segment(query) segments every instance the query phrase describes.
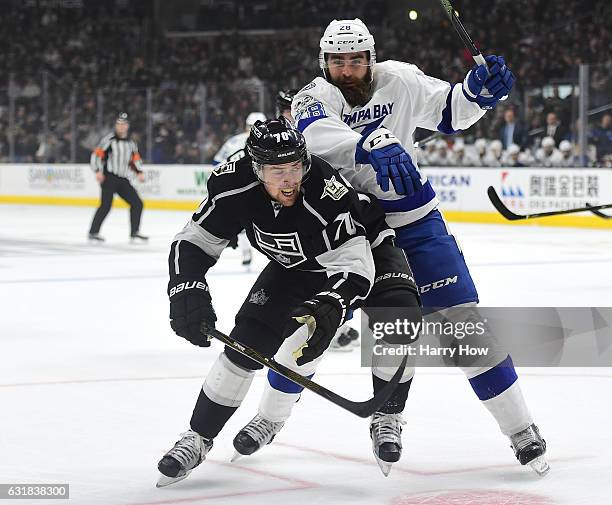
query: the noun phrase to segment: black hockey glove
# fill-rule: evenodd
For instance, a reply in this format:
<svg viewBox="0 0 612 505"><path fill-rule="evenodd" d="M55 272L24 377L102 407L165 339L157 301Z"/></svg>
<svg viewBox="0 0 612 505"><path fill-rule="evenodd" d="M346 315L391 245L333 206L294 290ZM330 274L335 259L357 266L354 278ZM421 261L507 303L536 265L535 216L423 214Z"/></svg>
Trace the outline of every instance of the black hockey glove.
<svg viewBox="0 0 612 505"><path fill-rule="evenodd" d="M346 312L344 302L337 293L326 292L318 294L292 311L291 317L299 323L307 324L309 337L305 345L295 352L296 363L300 366L313 360L322 355L328 347L343 319Z"/></svg>
<svg viewBox="0 0 612 505"><path fill-rule="evenodd" d="M214 311L207 283L203 280L191 280L177 279L168 284L168 292L170 303L170 324L174 332L179 336L184 338L193 344L202 347L210 347L210 339L204 333L207 328L215 329L216 315Z"/></svg>

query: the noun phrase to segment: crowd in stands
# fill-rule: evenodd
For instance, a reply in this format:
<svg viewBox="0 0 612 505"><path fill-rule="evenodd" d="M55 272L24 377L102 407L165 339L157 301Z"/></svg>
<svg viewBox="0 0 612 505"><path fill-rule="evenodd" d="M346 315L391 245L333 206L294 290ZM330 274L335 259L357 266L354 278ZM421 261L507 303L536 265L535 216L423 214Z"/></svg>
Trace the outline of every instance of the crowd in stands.
<svg viewBox="0 0 612 505"><path fill-rule="evenodd" d="M166 37L148 2L121 0L66 0L53 2L27 0L9 2L0 21L0 31L8 42L0 57L0 161L8 161L11 134L15 161L68 162L74 153L77 162L87 161L97 139L111 127L112 119L120 109L130 112L132 130L146 161L157 163L208 163L226 138L244 128L244 118L264 102L266 115L274 114L274 95L279 88L300 87L318 74L318 41L324 27L332 17L361 16L375 34L379 61L394 59L413 62L428 74L459 83L473 63L438 6L424 13L413 23L392 1L362 2L347 0L334 3L318 0L300 2L227 0L203 2L195 26L201 30L278 29L277 33L255 34L237 31L208 37ZM612 40L609 23L612 16L612 3L600 0L586 4L579 0L561 0L553 7L544 0L495 1L456 0L456 6L477 43L488 53L504 54L518 80L511 97L456 140L449 139L446 156L465 156L482 159L474 141L487 138L489 151L488 160L514 159L522 165L546 164L538 150L548 151L551 137L555 160L570 142L573 164L581 161L577 156L576 93L565 96L556 88L544 98L543 87L555 83L576 83L578 63L591 64L590 104L597 106L610 102L612 83ZM592 116L589 131L589 163L610 164L610 116L603 111ZM424 164L442 156L443 146L438 142L434 153L423 153ZM14 127L9 129L10 93L14 99Z"/></svg>

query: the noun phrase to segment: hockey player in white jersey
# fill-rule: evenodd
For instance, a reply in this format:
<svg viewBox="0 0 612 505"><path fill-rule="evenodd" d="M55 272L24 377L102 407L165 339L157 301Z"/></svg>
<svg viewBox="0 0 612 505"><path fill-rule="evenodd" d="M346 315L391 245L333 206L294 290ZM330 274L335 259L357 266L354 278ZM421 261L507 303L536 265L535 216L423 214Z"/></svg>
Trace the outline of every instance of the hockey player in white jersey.
<svg viewBox="0 0 612 505"><path fill-rule="evenodd" d="M215 155L213 161L213 166L228 161L235 161L235 158L242 156L251 127L258 121L265 121L267 117L261 112L251 112L247 117L245 123L245 131L229 138L226 141ZM248 240L244 232L240 232L237 237L237 242L233 242L232 247L238 246L242 255L242 263L246 268L251 264L252 258L252 251Z"/></svg>
<svg viewBox="0 0 612 505"><path fill-rule="evenodd" d="M245 147L251 127L258 121L265 121L266 119L265 115L261 112L251 112L247 117L245 121L245 131L228 138L213 158L213 166L228 161L233 161L232 156L239 152L242 152Z"/></svg>
<svg viewBox="0 0 612 505"><path fill-rule="evenodd" d="M357 190L375 194L387 215L387 223L396 230L397 245L405 251L421 291L424 313L430 308L464 307L466 319L478 302L477 292L460 249L437 208L438 200L429 182L419 171L412 137L417 127L450 134L470 127L511 90L515 78L501 56L487 56L487 66L474 66L461 83L452 84L426 75L414 65L395 61L376 62L374 39L361 20L333 20L326 29L320 42L319 61L323 74L301 89L293 100L292 113L298 128L305 136L310 149L337 169ZM510 356L500 350L473 367L464 370L475 393L495 418L503 434L509 437L516 456L521 464L529 464L540 474L546 473L548 466L543 456L547 447L532 419L519 386L515 369ZM370 427L375 457L380 458L382 445L396 445L396 457L401 451L401 407L374 414ZM277 388L269 381L263 400L272 405L275 389L280 403L286 403L289 393ZM249 429L248 425L236 436L235 443ZM457 281L440 285L439 281L449 278ZM284 420L277 416L277 432ZM269 434L260 444L268 443L273 435ZM441 312L432 312L431 317L443 317ZM374 389L378 386L375 372Z"/></svg>

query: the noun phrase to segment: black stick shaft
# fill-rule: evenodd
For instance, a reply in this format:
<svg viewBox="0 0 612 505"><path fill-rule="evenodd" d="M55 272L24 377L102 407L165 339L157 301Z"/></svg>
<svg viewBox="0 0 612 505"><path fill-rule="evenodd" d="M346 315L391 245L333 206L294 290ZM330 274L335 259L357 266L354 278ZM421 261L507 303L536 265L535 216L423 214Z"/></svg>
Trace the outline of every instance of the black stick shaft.
<svg viewBox="0 0 612 505"><path fill-rule="evenodd" d="M288 368L272 359L265 356L253 349L240 343L228 336L217 330L206 329L202 332L219 340L229 347L276 372L297 384L309 390L342 408L360 417L366 418L370 416L380 408L391 396L400 380L406 365L408 356L406 355L391 380L373 397L366 401L360 402L355 402L347 399Z"/></svg>
<svg viewBox="0 0 612 505"><path fill-rule="evenodd" d="M490 186L487 191L490 201L499 213L508 220L512 221L530 219L555 216L589 211L593 212L602 209L612 208L612 204L606 204L595 206L589 206L577 208L543 212L521 215L515 213L505 206L494 188Z"/></svg>
<svg viewBox="0 0 612 505"><path fill-rule="evenodd" d="M475 62L479 65L487 65L483 56L474 43L458 16L455 10L449 0L439 0L442 6L450 20L455 30L466 47L471 53Z"/></svg>

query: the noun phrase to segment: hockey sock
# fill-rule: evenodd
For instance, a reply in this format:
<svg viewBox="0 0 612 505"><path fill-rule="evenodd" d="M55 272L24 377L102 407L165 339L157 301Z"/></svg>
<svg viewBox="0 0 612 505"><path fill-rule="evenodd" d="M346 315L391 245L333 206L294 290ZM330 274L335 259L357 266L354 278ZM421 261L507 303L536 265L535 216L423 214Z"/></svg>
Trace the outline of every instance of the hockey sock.
<svg viewBox="0 0 612 505"><path fill-rule="evenodd" d="M193 412L190 424L192 429L207 439L211 439L215 437L240 405L246 394L254 377L254 371L245 369L231 362L225 353L221 353L208 374L201 390Z"/></svg>
<svg viewBox="0 0 612 505"><path fill-rule="evenodd" d="M404 410L410 387L412 382L412 377L407 382L399 383L389 400L377 411L389 414L401 413ZM388 383L388 382L372 374L374 396Z"/></svg>
<svg viewBox="0 0 612 505"><path fill-rule="evenodd" d="M497 421L501 431L508 436L527 428L533 422L518 382L518 378L511 357L507 356L501 363L469 379L470 384L478 397Z"/></svg>
<svg viewBox="0 0 612 505"><path fill-rule="evenodd" d="M283 422L288 419L295 404L299 399L303 388L295 383L271 370L268 371L267 380L259 407L259 414L270 421L277 422ZM307 377L312 378L314 374L312 374Z"/></svg>

